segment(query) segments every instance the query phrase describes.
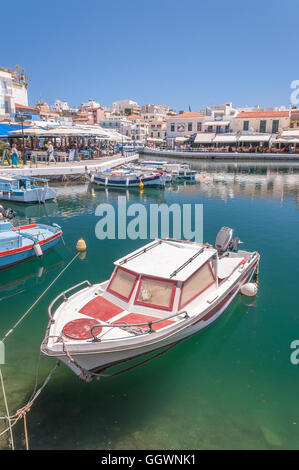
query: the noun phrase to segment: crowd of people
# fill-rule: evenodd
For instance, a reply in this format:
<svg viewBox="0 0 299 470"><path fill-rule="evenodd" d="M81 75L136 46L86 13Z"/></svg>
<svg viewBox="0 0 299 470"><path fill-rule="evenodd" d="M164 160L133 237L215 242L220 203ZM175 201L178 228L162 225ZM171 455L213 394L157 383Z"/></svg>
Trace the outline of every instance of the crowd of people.
<svg viewBox="0 0 299 470"><path fill-rule="evenodd" d="M8 142L4 142L1 146L0 150L2 149L2 156L1 154L1 150L0 152L1 164L5 164L5 162L6 162L13 167L17 167L19 161L21 156L16 144L14 142L11 146Z"/></svg>
<svg viewBox="0 0 299 470"><path fill-rule="evenodd" d="M101 143L91 143L88 145L77 145L77 143L72 143L68 146L64 146L51 140L45 143L37 149L28 148L25 144L24 151L22 145L12 142L7 141L0 144L0 161L3 166L6 162L9 166L16 167L21 163L25 165L27 161L37 161L38 154L42 152L46 153L48 166L52 163L56 164L62 154L66 155L64 160L75 161L95 159L105 156L113 156L121 151L121 145L107 142Z"/></svg>
<svg viewBox="0 0 299 470"><path fill-rule="evenodd" d="M251 144L247 146L243 145L234 146L228 145L219 147L211 146L200 145L196 146L186 145L176 145L169 148L169 150L177 151L192 152L202 152L237 153L272 153L274 154L299 153L295 146L290 144L284 144L279 148L278 146L274 146L253 145ZM160 150L165 150L165 147L154 147Z"/></svg>

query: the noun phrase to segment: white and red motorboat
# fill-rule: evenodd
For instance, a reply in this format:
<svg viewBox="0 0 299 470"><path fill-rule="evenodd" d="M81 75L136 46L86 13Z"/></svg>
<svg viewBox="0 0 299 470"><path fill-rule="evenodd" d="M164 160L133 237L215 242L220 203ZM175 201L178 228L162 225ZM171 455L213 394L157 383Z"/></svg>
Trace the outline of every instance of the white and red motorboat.
<svg viewBox="0 0 299 470"><path fill-rule="evenodd" d="M99 284L92 285L85 281L63 292L53 300L48 309L49 321L41 349L43 354L54 357L62 361L84 380L89 380L109 367L165 348L204 329L222 315L241 289L256 292L256 284L248 282L257 274L260 256L257 252L249 252L238 249L239 238L232 239L233 230L223 226L217 236L215 246L170 239L156 240L116 261L114 270L110 279Z"/></svg>

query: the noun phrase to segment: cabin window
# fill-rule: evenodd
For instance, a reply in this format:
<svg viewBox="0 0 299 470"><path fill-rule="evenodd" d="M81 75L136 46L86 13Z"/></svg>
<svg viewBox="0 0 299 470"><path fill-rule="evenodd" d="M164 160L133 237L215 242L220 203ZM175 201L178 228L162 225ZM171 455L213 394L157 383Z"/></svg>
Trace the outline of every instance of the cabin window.
<svg viewBox="0 0 299 470"><path fill-rule="evenodd" d="M138 276L136 274L122 268L118 267L114 273L108 286L107 290L112 293L122 298L123 299L128 301L133 291Z"/></svg>
<svg viewBox="0 0 299 470"><path fill-rule="evenodd" d="M188 280L183 283L180 300L179 308L181 309L215 282L215 277L209 262L208 262L194 273Z"/></svg>
<svg viewBox="0 0 299 470"><path fill-rule="evenodd" d="M143 276L141 279L135 301L135 304L138 304L155 308L167 310L172 310L176 286L176 283L171 281L161 280L154 278Z"/></svg>

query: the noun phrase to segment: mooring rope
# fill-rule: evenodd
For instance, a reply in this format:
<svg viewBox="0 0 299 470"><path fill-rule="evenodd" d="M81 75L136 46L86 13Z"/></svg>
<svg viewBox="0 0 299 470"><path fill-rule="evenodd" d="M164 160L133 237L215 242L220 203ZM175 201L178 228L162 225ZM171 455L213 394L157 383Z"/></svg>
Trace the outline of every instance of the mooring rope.
<svg viewBox="0 0 299 470"><path fill-rule="evenodd" d="M11 418L9 412L6 394L2 372L1 367L0 370L0 377L3 394L4 402L7 415L7 419L9 424L8 429L10 433L11 443L12 448L14 451L14 442L12 429Z"/></svg>
<svg viewBox="0 0 299 470"><path fill-rule="evenodd" d="M26 450L29 450L29 445L28 434L27 427L26 414L24 414L24 430L25 436Z"/></svg>
<svg viewBox="0 0 299 470"><path fill-rule="evenodd" d="M152 356L141 361L126 368L116 372L108 374L101 372L96 373L96 372L89 371L81 366L72 356L68 350L64 340L61 338L63 345L63 349L70 362L74 364L80 371L81 369L82 374L81 378L86 381L89 381L89 379L95 378L99 380L101 378L109 378L117 376L134 369L154 359L163 355L183 341L185 339L181 339L172 344L167 347L165 347ZM133 359L131 358L128 359L121 362L129 362ZM105 368L104 367L103 371L112 368L109 366Z"/></svg>
<svg viewBox="0 0 299 470"><path fill-rule="evenodd" d="M36 392L38 381L41 355L41 351L40 353L36 371L35 384L33 392L28 403L16 411L15 415L10 415L7 400L3 376L0 367L0 378L6 412L6 416L0 416L0 420L8 420L8 427L0 433L0 437L7 433L9 430L10 434L11 444L13 450L15 449L12 429L19 420L23 418L24 420L24 428L26 449L29 450L29 443L27 425L26 414L30 411L31 407L41 392L45 387L59 364L57 361L54 367L50 372L41 387ZM14 325L4 336L2 340L2 343L12 334L19 324L23 321L42 298L80 254L78 251L75 256L70 261L62 270L44 291L26 311Z"/></svg>
<svg viewBox="0 0 299 470"><path fill-rule="evenodd" d="M65 271L73 262L79 255L80 253L78 252L56 277L45 290L36 300L27 310L15 324L10 330L8 330L1 341L4 342L7 338L15 329L26 317L43 297Z"/></svg>
<svg viewBox="0 0 299 470"><path fill-rule="evenodd" d="M46 386L54 373L59 364L58 360L41 386L36 392L32 398L28 401L26 405L17 410L14 415L9 415L7 407L7 416L0 416L0 420L9 420L9 426L0 433L0 437L1 437L13 428L17 423L19 421L23 418L24 420L25 415L30 411L35 401ZM25 433L27 431L27 422L25 419L24 427L26 427ZM27 444L28 442L28 432L27 434ZM11 435L12 437L12 430ZM26 434L25 437L26 439Z"/></svg>

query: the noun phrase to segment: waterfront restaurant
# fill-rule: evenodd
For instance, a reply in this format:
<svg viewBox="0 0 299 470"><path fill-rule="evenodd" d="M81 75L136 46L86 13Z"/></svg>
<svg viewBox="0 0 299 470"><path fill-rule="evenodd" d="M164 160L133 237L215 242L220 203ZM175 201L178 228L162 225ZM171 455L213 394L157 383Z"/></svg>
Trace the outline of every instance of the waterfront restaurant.
<svg viewBox="0 0 299 470"><path fill-rule="evenodd" d="M252 149L260 148L261 150L265 148L269 148L269 146L271 138L271 134L265 134L257 133L247 134L245 133L238 136L238 147L245 150L250 149L254 150Z"/></svg>
<svg viewBox="0 0 299 470"><path fill-rule="evenodd" d="M34 155L34 161L47 161L47 144L50 140L54 147L54 157L59 161L65 161L69 159L70 150L74 151L83 158L87 155L94 157L107 154L111 155L118 152L120 147L120 143L129 141L126 137L121 135L115 131L108 131L98 126L90 125L92 126L76 126L64 127L62 126L50 129L43 129L37 126L25 128L22 135L22 129L8 131L7 136L9 140L21 139L19 148L22 149L22 137L24 133L25 145L24 144L25 158L30 158L31 160Z"/></svg>
<svg viewBox="0 0 299 470"><path fill-rule="evenodd" d="M198 148L203 148L201 149L208 148L212 148L215 146L213 142L216 135L215 133L208 133L202 132L196 134L193 144L193 147Z"/></svg>

